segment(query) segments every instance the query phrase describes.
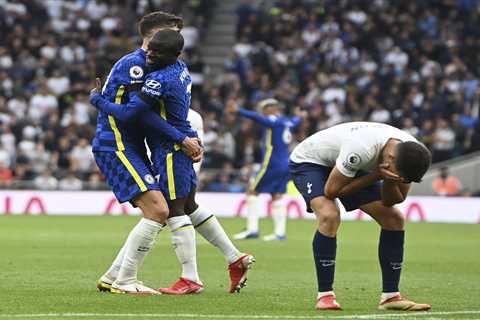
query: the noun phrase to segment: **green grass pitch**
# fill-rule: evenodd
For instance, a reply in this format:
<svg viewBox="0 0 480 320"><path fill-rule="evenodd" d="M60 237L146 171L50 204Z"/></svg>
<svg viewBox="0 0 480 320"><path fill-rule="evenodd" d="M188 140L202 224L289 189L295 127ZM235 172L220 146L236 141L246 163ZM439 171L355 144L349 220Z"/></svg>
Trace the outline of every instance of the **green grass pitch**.
<svg viewBox="0 0 480 320"><path fill-rule="evenodd" d="M197 235L199 271L206 288L203 294L192 296L176 296L137 297L96 292L95 281L108 266L131 228L137 222L138 217L63 217L41 216L0 216L0 319L61 319L156 319L342 319L480 319L480 225L468 225L411 223L407 225L405 262L401 284L402 292L411 299L432 304L432 311L426 314L382 312L376 309L380 291L380 275L377 257L378 226L370 222L343 222L339 234L336 279L335 286L338 300L345 310L340 312L318 312L314 310L316 287L311 248L311 242L315 227L313 221L290 221L288 225L288 240L284 242L266 243L259 240L251 240L236 243L240 249L255 254L257 262L249 277L248 286L239 294L228 294L228 276L225 262L219 252ZM180 269L170 244L170 233L165 229L141 270L140 279L152 287L168 286L179 276ZM240 219L221 219L222 223L229 234L241 230L245 222ZM262 230L271 231L271 221L262 221Z"/></svg>

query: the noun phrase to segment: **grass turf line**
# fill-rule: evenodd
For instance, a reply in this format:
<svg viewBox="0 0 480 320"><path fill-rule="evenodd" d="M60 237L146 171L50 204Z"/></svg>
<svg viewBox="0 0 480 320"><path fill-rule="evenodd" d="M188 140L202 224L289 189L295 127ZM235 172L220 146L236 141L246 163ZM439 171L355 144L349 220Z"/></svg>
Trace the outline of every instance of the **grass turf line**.
<svg viewBox="0 0 480 320"><path fill-rule="evenodd" d="M378 314L385 313L376 310L380 288L380 273L377 256L378 227L372 222L344 222L339 230L336 281L335 286L338 299L345 310L340 313L321 313L314 310L316 288L311 246L314 229L314 221L288 221L288 241L271 243L253 240L236 243L240 249L255 254L257 262L249 277L248 286L238 295L227 294L229 284L225 261L216 248L209 245L197 234L199 272L206 289L201 295L187 296L132 297L97 293L94 288L95 281L108 266L138 218L132 217L78 217L0 216L0 314L94 313L103 314L173 314L299 316L346 316ZM478 279L480 234L478 225L430 224L407 224L406 255L402 279L402 292L411 299L432 304L434 312L451 312L457 310L480 310L480 283ZM159 238L156 246L147 259L139 278L152 287L167 286L177 279L180 269L170 245L169 230L164 230ZM221 219L229 234L240 231L245 222L239 219ZM479 318L479 314L439 314L431 317L441 319L466 319ZM261 226L265 234L272 229L270 221L262 221ZM430 317L418 315L423 319Z"/></svg>

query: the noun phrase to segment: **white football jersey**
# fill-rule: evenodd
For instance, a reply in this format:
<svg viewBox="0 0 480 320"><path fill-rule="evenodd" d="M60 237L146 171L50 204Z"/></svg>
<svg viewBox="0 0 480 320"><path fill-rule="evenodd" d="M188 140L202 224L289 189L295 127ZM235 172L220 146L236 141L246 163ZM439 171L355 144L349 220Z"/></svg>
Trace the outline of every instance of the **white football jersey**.
<svg viewBox="0 0 480 320"><path fill-rule="evenodd" d="M189 109L187 119L190 123L192 129L196 131L200 140L203 141L204 134L203 119L199 113L192 109ZM195 172L198 174L200 170L201 166L201 162L193 164Z"/></svg>
<svg viewBox="0 0 480 320"><path fill-rule="evenodd" d="M344 175L348 177L354 177L358 170L370 171L376 167L383 148L390 138L397 139L403 142L410 141L418 142L413 136L399 129L382 123L368 122L347 122L318 132L309 137L296 146L291 155L290 160L296 163L312 163L333 168L335 165L339 171Z"/></svg>

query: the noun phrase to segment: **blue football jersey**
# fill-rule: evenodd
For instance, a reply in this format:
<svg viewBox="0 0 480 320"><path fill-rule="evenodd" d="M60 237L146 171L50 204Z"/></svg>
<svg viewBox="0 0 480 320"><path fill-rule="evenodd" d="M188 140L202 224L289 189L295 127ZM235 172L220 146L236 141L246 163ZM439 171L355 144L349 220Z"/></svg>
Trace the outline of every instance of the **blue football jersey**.
<svg viewBox="0 0 480 320"><path fill-rule="evenodd" d="M127 103L129 98L129 92L139 88L144 82L147 68L146 63L146 54L144 50L140 48L126 55L116 62L111 71L103 87L102 94L109 101L118 104ZM99 112L97 120L97 126L95 136L92 145L94 151L122 151L128 148L137 148L144 149L145 132L141 127L132 123L123 122L104 112Z"/></svg>
<svg viewBox="0 0 480 320"><path fill-rule="evenodd" d="M159 113L161 117L178 130L190 137L197 136L195 131L193 131L187 118L191 100L191 91L192 81L186 64L182 60L178 60L175 64L170 65L163 69L149 73L146 78L140 94L147 97L149 101L157 105L156 109ZM168 138L158 134L158 131L147 129L146 133L147 143L152 152L159 148L167 150L174 148L174 143Z"/></svg>
<svg viewBox="0 0 480 320"><path fill-rule="evenodd" d="M299 125L301 121L301 118L297 117L273 116L275 115L265 116L246 109L240 108L238 113L242 116L250 119L258 123L262 126L262 156L263 162L262 167L273 169L288 170L289 152L289 145L292 139L291 130Z"/></svg>
<svg viewBox="0 0 480 320"><path fill-rule="evenodd" d="M301 122L300 118L296 117L291 118L283 116L268 116L269 121L271 121L271 126L262 126L262 158L264 162L268 161L268 167L273 168L284 169L288 168L289 154L289 144L291 143L292 139L291 129L295 128Z"/></svg>

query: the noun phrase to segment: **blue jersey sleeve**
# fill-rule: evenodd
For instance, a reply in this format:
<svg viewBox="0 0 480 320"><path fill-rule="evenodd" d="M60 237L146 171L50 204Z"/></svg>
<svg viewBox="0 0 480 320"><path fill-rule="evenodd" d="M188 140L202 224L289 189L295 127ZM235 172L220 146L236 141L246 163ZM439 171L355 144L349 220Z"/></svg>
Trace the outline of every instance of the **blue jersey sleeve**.
<svg viewBox="0 0 480 320"><path fill-rule="evenodd" d="M111 115L120 120L125 122L129 122L139 118L141 122L161 134L165 135L175 142L180 143L186 138L186 134L182 133L174 127L172 126L157 113L151 109L151 101L145 98L150 96L142 94L139 95L133 94L130 100L127 104L117 104L110 102L97 93L91 97L91 103L99 110Z"/></svg>
<svg viewBox="0 0 480 320"><path fill-rule="evenodd" d="M90 100L91 104L101 111L113 116L118 119L124 122L129 122L136 118L140 113L144 112L149 109L149 105L137 98L137 95L133 95L128 104L117 104L110 102L106 99L101 95L101 94L97 93L92 96Z"/></svg>
<svg viewBox="0 0 480 320"><path fill-rule="evenodd" d="M298 127L301 123L303 119L300 117L295 116L295 117L290 118L290 120L292 124L292 128L294 128Z"/></svg>
<svg viewBox="0 0 480 320"><path fill-rule="evenodd" d="M141 122L145 124L149 127L158 132L167 136L172 140L177 143L182 143L187 136L187 135L181 132L172 126L157 113L150 109L150 110L141 114L140 117Z"/></svg>
<svg viewBox="0 0 480 320"><path fill-rule="evenodd" d="M162 76L158 73L151 77L147 76L144 85L142 86L140 95L144 101L145 100L149 101L152 103L159 103L162 96L165 94L166 88L164 83L162 83Z"/></svg>
<svg viewBox="0 0 480 320"><path fill-rule="evenodd" d="M248 118L265 126L269 127L273 127L276 123L277 117L263 116L259 114L256 112L240 108L238 112L241 116Z"/></svg>

